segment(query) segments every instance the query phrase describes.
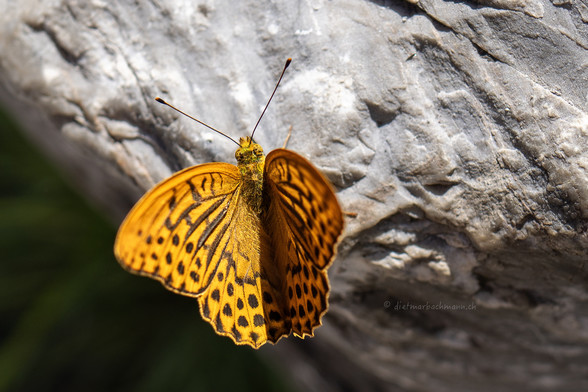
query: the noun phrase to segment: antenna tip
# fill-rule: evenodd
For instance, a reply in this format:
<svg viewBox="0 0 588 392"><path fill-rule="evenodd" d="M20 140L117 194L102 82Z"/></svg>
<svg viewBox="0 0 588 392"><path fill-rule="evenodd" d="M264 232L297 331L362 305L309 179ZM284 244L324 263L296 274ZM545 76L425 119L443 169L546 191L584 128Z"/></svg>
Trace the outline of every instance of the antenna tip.
<svg viewBox="0 0 588 392"><path fill-rule="evenodd" d="M290 64L292 60L292 58L288 58L285 65L285 68L287 68Z"/></svg>
<svg viewBox="0 0 588 392"><path fill-rule="evenodd" d="M166 102L162 99L160 97L156 97L155 100L160 103L162 104L166 104Z"/></svg>

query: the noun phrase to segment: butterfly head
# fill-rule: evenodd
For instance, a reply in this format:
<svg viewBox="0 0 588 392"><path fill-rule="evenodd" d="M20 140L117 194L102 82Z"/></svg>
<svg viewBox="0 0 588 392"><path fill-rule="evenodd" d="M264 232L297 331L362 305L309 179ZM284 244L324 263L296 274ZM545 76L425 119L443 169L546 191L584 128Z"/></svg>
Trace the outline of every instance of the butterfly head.
<svg viewBox="0 0 588 392"><path fill-rule="evenodd" d="M251 137L241 137L239 143L240 147L236 150L235 155L236 160L240 164L245 164L258 163L264 160L264 155L262 147L251 139Z"/></svg>

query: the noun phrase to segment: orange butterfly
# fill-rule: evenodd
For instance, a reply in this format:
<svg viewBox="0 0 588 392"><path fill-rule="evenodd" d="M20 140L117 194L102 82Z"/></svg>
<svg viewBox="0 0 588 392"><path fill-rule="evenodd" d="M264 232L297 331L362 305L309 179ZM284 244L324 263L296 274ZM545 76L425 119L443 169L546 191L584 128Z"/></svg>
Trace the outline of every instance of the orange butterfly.
<svg viewBox="0 0 588 392"><path fill-rule="evenodd" d="M226 163L207 163L184 169L158 184L138 201L119 228L113 253L127 271L157 279L167 288L177 293L198 298L202 317L212 324L218 334L230 337L237 344L248 344L256 349L268 341L274 343L291 332L300 337L312 336L328 306L329 282L326 270L334 258L336 245L343 228L342 213L331 185L308 160L287 149L274 149L266 158L261 147L252 140L255 129L250 137L241 138L236 152L237 166ZM269 104L291 60L289 58L262 115ZM169 105L157 97L159 102Z"/></svg>

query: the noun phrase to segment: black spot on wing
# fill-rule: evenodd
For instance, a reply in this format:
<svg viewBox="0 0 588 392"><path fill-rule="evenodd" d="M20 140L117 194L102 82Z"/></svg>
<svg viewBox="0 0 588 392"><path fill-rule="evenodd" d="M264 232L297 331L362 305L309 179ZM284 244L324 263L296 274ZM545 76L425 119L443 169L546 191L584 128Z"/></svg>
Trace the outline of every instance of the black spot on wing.
<svg viewBox="0 0 588 392"><path fill-rule="evenodd" d="M242 327L246 327L250 325L249 324L247 320L244 316L239 316L238 321L237 320L238 325Z"/></svg>
<svg viewBox="0 0 588 392"><path fill-rule="evenodd" d="M256 314L254 317L253 322L254 320L254 326L258 327L263 325L265 324L265 320L263 316L260 314Z"/></svg>
<svg viewBox="0 0 588 392"><path fill-rule="evenodd" d="M254 309L258 307L259 305L257 298L254 294L250 294L248 298L248 302L250 307Z"/></svg>
<svg viewBox="0 0 588 392"><path fill-rule="evenodd" d="M278 322L282 320L282 318L281 314L277 312L272 310L269 314L269 319L273 321L278 321Z"/></svg>
<svg viewBox="0 0 588 392"><path fill-rule="evenodd" d="M266 291L263 292L263 297L264 303L269 304L271 304L273 301L273 299L270 293Z"/></svg>

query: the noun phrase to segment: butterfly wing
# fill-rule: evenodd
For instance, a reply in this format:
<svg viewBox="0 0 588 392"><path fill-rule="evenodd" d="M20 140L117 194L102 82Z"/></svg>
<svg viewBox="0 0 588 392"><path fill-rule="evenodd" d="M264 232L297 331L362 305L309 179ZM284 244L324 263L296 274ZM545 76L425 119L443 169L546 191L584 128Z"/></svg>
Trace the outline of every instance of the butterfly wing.
<svg viewBox="0 0 588 392"><path fill-rule="evenodd" d="M151 277L159 281L167 288L177 293L190 296L198 296L206 290L215 273L217 265L214 261L222 255L222 251L228 241L226 237L227 223L237 206L240 183L240 175L236 166L224 163L210 163L187 168L175 174L157 185L140 199L129 213L120 227L115 242L114 252L121 265L130 272Z"/></svg>
<svg viewBox="0 0 588 392"><path fill-rule="evenodd" d="M167 288L179 294L198 297L201 314L206 321L210 322L219 334L231 337L238 344L248 344L256 348L267 341L267 332L262 308L259 266L261 242L259 214L252 211L242 197L243 183L237 167L226 163L213 163L195 166L179 172L156 186L138 202L121 225L115 243L115 255L123 267L131 272L157 279Z"/></svg>
<svg viewBox="0 0 588 392"><path fill-rule="evenodd" d="M329 284L326 270L334 258L336 244L343 228L343 217L338 201L330 184L309 161L294 152L284 149L275 149L267 156L265 166L265 190L269 204L264 223L271 238L272 245L276 251L273 261L266 260L262 257L262 275L266 275L272 287L280 286L284 297L282 315L290 320L292 329L297 336L313 335L313 330L321 324L321 317L326 312L328 305Z"/></svg>

